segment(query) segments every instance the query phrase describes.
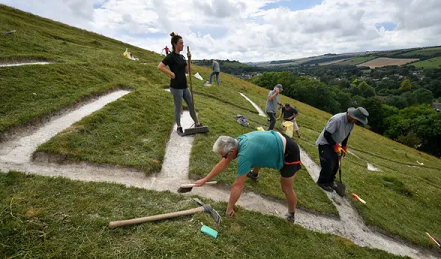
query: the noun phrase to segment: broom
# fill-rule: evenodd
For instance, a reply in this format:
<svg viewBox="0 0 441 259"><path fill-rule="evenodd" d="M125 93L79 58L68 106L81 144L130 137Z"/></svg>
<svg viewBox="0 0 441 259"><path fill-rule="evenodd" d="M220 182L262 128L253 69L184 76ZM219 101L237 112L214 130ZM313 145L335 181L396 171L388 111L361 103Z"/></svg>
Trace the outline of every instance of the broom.
<svg viewBox="0 0 441 259"><path fill-rule="evenodd" d="M189 192L194 188L192 187L196 187L195 184L182 184L178 190L177 192L180 193L184 193ZM209 181L211 182L207 182L204 184L209 185L213 185L217 184L217 181Z"/></svg>
<svg viewBox="0 0 441 259"><path fill-rule="evenodd" d="M197 127L185 129L183 134L184 136L189 135L200 133L205 133L209 132L209 131L208 127L204 126L200 126L202 127ZM192 107L196 114L196 112L194 104L194 102L192 86L191 61L189 46L187 46L187 50L188 62L189 70L190 86L192 102ZM197 118L197 113L196 116Z"/></svg>

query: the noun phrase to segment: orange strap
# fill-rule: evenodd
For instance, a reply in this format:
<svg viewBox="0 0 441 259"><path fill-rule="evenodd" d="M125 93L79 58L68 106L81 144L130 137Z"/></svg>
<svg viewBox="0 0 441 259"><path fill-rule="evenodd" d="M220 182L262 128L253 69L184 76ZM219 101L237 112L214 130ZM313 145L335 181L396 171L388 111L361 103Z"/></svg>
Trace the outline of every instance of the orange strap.
<svg viewBox="0 0 441 259"><path fill-rule="evenodd" d="M303 165L301 163L301 161L289 162L287 162L285 161L284 163L288 165L297 164Z"/></svg>

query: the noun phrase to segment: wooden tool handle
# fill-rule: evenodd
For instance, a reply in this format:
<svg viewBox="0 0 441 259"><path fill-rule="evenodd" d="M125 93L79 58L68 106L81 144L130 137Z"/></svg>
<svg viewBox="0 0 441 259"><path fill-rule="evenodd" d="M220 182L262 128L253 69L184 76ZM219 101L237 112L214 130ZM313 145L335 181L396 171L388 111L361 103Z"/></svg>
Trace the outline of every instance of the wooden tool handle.
<svg viewBox="0 0 441 259"><path fill-rule="evenodd" d="M175 212L164 214L157 215L140 218L131 219L129 220L113 221L108 224L109 228L114 228L124 226L141 223L146 222L155 221L170 218L181 216L190 215L200 212L202 212L205 210L203 206L196 208L183 211Z"/></svg>
<svg viewBox="0 0 441 259"><path fill-rule="evenodd" d="M192 106L194 112L195 110L193 94L192 83L191 64L191 58L189 54L191 54L190 51L189 46L187 46L188 65L189 75L190 87L192 102Z"/></svg>
<svg viewBox="0 0 441 259"><path fill-rule="evenodd" d="M184 188L189 188L196 187L195 184L183 184L179 187ZM209 181L211 182L206 182L205 185L213 185L217 184L217 181Z"/></svg>

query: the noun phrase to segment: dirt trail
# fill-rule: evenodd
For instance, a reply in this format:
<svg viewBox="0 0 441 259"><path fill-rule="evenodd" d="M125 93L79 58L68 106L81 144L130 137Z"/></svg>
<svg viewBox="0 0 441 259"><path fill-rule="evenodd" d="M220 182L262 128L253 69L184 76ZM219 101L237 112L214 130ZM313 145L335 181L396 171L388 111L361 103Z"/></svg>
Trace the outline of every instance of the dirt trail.
<svg viewBox="0 0 441 259"><path fill-rule="evenodd" d="M0 150L0 170L4 172L12 170L47 176L61 176L76 180L86 181L119 183L124 185L160 191L167 190L176 193L180 184L192 182L188 178L189 159L194 138L192 136L180 137L176 134L176 125L174 125L166 150L164 163L161 172L149 177L139 170L110 166L97 166L86 163L68 164L54 164L47 160L31 161L30 157L38 145L32 141L42 143L80 119L80 115L71 115L80 110L84 111L80 113L83 117L97 109L127 93L126 91L119 91L103 97L96 101L86 105L64 116L49 122L42 126L40 130L22 134L1 145ZM342 199L335 194L327 194L337 208L341 219L314 214L298 209L296 213L296 223L306 228L320 232L336 234L349 239L358 245L381 249L397 255L405 255L415 258L437 258L420 248L406 245L401 242L387 237L381 234L375 233L364 225L362 220L353 208L347 198ZM283 201L277 202L254 193L245 191L237 204L250 210L281 217L286 213L286 206ZM198 195L218 201L228 201L229 195L229 189L223 185L217 186L205 186L201 188L193 188L192 192L183 195ZM319 168L301 149L301 159L313 179L318 179ZM184 112L181 120L183 128L191 126L192 122L188 112Z"/></svg>

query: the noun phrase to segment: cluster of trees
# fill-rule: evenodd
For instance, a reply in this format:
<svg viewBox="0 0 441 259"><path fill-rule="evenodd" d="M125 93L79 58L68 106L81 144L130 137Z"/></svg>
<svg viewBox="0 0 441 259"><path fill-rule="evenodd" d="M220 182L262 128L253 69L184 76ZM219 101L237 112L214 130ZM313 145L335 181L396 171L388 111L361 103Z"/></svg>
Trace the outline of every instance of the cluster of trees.
<svg viewBox="0 0 441 259"><path fill-rule="evenodd" d="M363 80L358 77L359 73L355 70L345 71L346 78L337 78L335 71L319 67L324 73L320 75L315 70L316 78L305 76L297 76L290 72L265 72L261 76L253 77L252 83L270 89L280 82L284 87L284 94L315 107L333 114L344 111L351 107L364 106L369 112L369 126L371 130L405 144L441 157L441 114L429 107L433 99L440 96L438 92L434 95L431 89L440 90L441 86L432 77L441 76L441 70L425 76L433 80L416 80L414 84L411 80L412 76L404 77L393 71L387 71L389 78L382 80L388 76L381 74L385 71L371 72L371 76ZM394 90L387 95L379 96L377 92L383 89ZM383 81L387 81L390 85L385 88ZM380 77L382 81L374 81ZM329 80L320 80L324 78Z"/></svg>

